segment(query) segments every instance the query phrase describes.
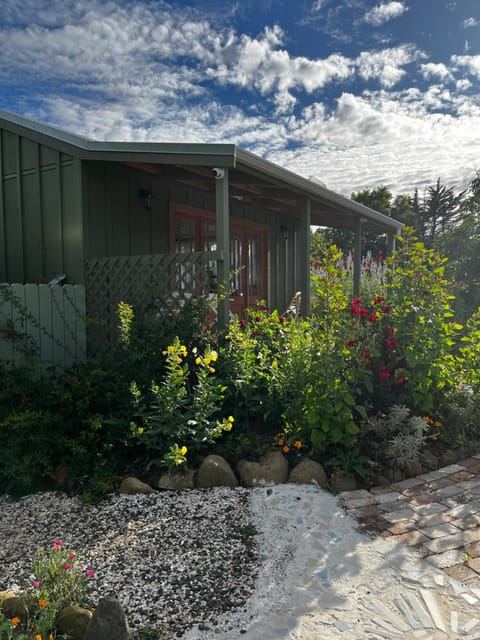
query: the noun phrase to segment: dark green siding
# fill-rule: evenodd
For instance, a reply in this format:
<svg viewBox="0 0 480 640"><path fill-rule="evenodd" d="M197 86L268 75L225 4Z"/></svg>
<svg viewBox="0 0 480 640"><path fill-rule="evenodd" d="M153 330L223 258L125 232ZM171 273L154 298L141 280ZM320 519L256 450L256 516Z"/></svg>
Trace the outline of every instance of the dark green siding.
<svg viewBox="0 0 480 640"><path fill-rule="evenodd" d="M56 274L65 273L71 284L82 283L84 278L83 233L80 161L4 129L0 129L0 282L37 283L47 282Z"/></svg>

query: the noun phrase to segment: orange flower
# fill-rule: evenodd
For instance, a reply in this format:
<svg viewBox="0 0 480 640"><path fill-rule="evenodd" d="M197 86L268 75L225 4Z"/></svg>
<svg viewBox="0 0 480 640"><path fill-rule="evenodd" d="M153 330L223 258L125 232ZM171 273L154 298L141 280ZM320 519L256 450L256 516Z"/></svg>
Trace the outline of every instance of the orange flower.
<svg viewBox="0 0 480 640"><path fill-rule="evenodd" d="M12 626L14 626L14 627L20 622L20 618L16 616L17 617L12 618L11 621Z"/></svg>
<svg viewBox="0 0 480 640"><path fill-rule="evenodd" d="M441 422L437 420L437 421L434 422L434 427L439 428L443 425L442 424Z"/></svg>
<svg viewBox="0 0 480 640"><path fill-rule="evenodd" d="M46 600L44 599L40 599L38 603L40 608L43 608L45 606L46 602Z"/></svg>
<svg viewBox="0 0 480 640"><path fill-rule="evenodd" d="M42 640L42 638L40 634L36 634L35 636L35 640Z"/></svg>
<svg viewBox="0 0 480 640"><path fill-rule="evenodd" d="M290 449L289 448L286 444L285 446L283 446L282 450L286 453L288 453Z"/></svg>
<svg viewBox="0 0 480 640"><path fill-rule="evenodd" d="M295 441L293 446L298 449L301 449L302 447L303 446L301 441L300 440L296 440L298 441Z"/></svg>
<svg viewBox="0 0 480 640"><path fill-rule="evenodd" d="M279 438L277 442L279 446L283 446L284 444L284 440L281 438Z"/></svg>

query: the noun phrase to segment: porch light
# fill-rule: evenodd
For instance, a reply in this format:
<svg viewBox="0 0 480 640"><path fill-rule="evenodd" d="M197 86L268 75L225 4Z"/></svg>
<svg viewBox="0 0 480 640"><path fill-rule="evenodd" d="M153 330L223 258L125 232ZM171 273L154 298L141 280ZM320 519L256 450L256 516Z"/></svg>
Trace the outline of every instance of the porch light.
<svg viewBox="0 0 480 640"><path fill-rule="evenodd" d="M154 196L150 190L142 188L140 188L138 192L138 194L139 198L143 201L144 207L147 210L151 210L152 206L152 200Z"/></svg>

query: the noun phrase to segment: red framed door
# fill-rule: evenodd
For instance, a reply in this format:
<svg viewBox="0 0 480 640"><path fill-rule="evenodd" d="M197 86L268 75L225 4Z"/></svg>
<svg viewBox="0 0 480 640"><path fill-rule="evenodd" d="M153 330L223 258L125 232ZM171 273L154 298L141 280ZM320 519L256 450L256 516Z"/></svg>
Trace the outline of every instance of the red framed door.
<svg viewBox="0 0 480 640"><path fill-rule="evenodd" d="M231 312L241 316L247 307L255 306L258 301L267 299L267 240L266 229L253 227L245 223L235 222L230 225L230 285L231 289L230 306ZM172 247L177 252L206 251L216 249L216 227L214 218L204 214L198 214L176 210L174 214L174 237L172 237ZM216 289L216 265L214 265L214 271L211 275L211 290Z"/></svg>

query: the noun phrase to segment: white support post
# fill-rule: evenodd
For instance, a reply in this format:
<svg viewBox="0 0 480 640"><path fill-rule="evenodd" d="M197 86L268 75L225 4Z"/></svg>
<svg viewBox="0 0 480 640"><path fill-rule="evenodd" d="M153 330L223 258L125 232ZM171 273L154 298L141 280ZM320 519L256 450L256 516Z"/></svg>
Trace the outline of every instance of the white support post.
<svg viewBox="0 0 480 640"><path fill-rule="evenodd" d="M310 313L310 237L311 215L311 200L307 198L302 202L301 217L301 222L299 231L300 257L299 282L300 280L301 302L301 313L303 317Z"/></svg>
<svg viewBox="0 0 480 640"><path fill-rule="evenodd" d="M355 297L359 297L361 289L361 277L362 255L362 232L363 220L359 218L357 222L357 226L355 231L354 260L353 287L353 292Z"/></svg>
<svg viewBox="0 0 480 640"><path fill-rule="evenodd" d="M216 230L217 250L218 254L217 261L217 283L218 288L217 293L217 323L220 330L224 329L228 325L230 306L229 308L230 299L229 284L228 280L230 268L230 245L229 222L229 187L228 168L223 169L215 169L214 172L216 184Z"/></svg>

